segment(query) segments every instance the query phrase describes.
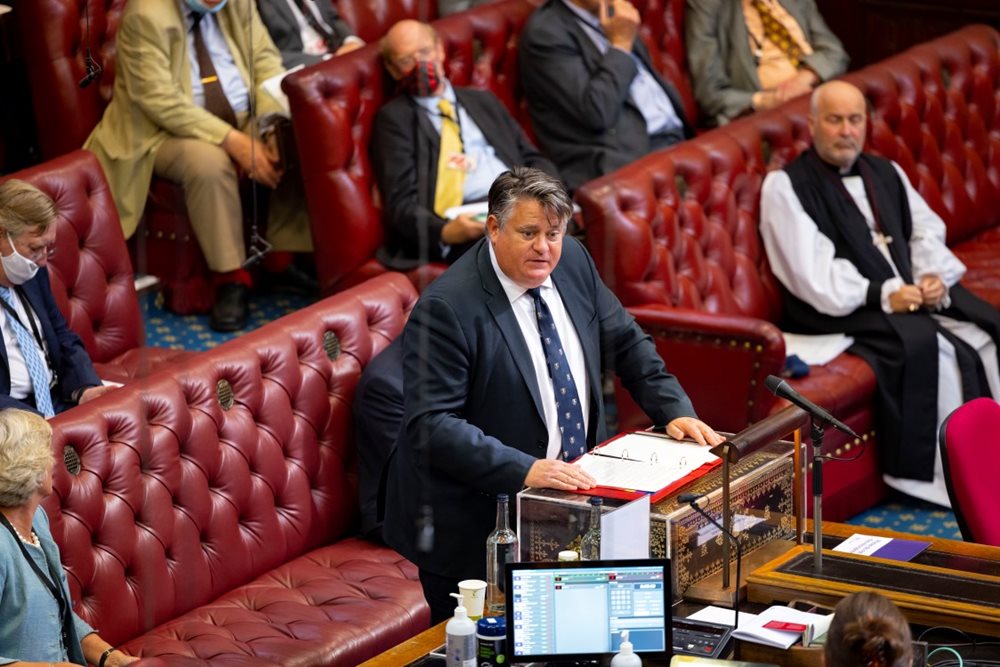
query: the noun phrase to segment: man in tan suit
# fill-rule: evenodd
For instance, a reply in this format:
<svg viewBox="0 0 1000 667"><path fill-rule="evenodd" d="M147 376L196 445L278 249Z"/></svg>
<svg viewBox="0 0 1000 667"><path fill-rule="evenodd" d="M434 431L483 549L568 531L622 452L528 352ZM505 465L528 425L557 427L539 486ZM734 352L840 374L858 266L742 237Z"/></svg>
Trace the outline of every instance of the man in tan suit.
<svg viewBox="0 0 1000 667"><path fill-rule="evenodd" d="M117 68L113 99L85 145L98 156L108 177L126 235L134 233L145 204L153 173L182 184L192 226L214 277L216 292L211 324L216 330L231 331L244 327L250 276L242 266L246 258L237 178L241 173L274 190L272 194L267 236L277 251L310 252L312 244L300 189L283 177L272 150L258 139L251 123L251 97L255 97L257 119L280 109L266 92L249 88L283 72L280 57L250 0L130 0L124 9L117 38Z"/></svg>

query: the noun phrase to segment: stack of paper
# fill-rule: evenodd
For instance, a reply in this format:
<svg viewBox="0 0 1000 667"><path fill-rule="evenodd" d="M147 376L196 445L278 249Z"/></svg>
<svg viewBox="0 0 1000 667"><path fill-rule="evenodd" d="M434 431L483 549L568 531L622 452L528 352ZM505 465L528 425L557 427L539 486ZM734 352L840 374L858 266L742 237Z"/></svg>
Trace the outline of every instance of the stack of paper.
<svg viewBox="0 0 1000 667"><path fill-rule="evenodd" d="M809 645L816 639L826 634L833 616L806 612L783 606L773 606L759 614L740 613L739 626L731 635L735 638L787 650L791 646L801 640L804 645ZM733 611L716 607L708 607L688 617L694 620L699 620L732 625L734 616Z"/></svg>

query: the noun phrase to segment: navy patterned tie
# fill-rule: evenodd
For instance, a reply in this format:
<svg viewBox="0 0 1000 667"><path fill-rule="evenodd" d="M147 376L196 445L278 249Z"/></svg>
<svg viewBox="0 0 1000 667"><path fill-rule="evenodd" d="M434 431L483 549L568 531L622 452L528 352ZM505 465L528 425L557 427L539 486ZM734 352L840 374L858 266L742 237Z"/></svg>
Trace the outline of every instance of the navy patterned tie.
<svg viewBox="0 0 1000 667"><path fill-rule="evenodd" d="M582 410L577 389L550 310L540 293L540 287L527 290L534 302L534 308L545 358L555 396L559 427L562 438L562 448L560 454L561 460L572 460L584 454L586 449L586 438Z"/></svg>

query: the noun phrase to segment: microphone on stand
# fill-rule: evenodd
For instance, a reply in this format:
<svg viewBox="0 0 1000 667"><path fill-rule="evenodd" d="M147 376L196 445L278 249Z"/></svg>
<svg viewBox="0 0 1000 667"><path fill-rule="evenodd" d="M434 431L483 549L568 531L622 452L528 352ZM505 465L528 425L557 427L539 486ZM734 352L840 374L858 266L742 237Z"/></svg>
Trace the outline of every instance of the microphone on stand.
<svg viewBox="0 0 1000 667"><path fill-rule="evenodd" d="M734 630L738 628L740 604L740 587L741 571L742 549L740 542L736 536L703 509L697 502L705 497L703 494L691 493L682 493L677 496L677 500L679 504L686 503L699 514L705 518L723 533L735 544L737 553L736 575L734 605L735 616L734 625ZM724 563L724 567L728 568L729 563Z"/></svg>
<svg viewBox="0 0 1000 667"><path fill-rule="evenodd" d="M828 424L855 438L861 438L856 432L822 408L807 399L794 390L783 380L770 374L765 380L765 386L777 396L788 400L812 415L810 436L812 441L813 457L812 479L813 503L813 552L814 571L818 574L822 572L822 522L823 458L822 451L824 431L823 425Z"/></svg>
<svg viewBox="0 0 1000 667"><path fill-rule="evenodd" d="M791 388L785 380L770 374L765 380L765 386L776 396L787 400L801 408L818 419L855 438L861 437L855 431L821 407L815 404Z"/></svg>

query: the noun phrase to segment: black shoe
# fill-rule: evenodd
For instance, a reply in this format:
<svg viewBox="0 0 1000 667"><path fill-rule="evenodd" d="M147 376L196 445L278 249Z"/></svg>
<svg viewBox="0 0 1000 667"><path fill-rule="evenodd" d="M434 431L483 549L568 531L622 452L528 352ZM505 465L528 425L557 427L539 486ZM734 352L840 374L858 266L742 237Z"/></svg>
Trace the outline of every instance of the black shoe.
<svg viewBox="0 0 1000 667"><path fill-rule="evenodd" d="M319 285L317 280L295 265L291 263L286 269L276 273L265 273L261 281L268 290L273 292L306 296L319 296Z"/></svg>
<svg viewBox="0 0 1000 667"><path fill-rule="evenodd" d="M221 332L230 332L239 330L245 327L248 313L248 287L242 283L226 283L219 285L216 289L215 301L210 318L210 326L213 330Z"/></svg>

